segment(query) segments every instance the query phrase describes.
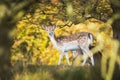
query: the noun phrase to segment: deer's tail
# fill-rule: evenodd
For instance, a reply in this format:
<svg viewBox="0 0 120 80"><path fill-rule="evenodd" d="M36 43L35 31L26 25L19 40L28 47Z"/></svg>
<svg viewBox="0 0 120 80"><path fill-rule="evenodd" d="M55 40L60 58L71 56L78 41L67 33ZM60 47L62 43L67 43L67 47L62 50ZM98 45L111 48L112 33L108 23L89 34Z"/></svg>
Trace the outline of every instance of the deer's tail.
<svg viewBox="0 0 120 80"><path fill-rule="evenodd" d="M89 39L89 44L93 43L93 36L90 32L88 35Z"/></svg>

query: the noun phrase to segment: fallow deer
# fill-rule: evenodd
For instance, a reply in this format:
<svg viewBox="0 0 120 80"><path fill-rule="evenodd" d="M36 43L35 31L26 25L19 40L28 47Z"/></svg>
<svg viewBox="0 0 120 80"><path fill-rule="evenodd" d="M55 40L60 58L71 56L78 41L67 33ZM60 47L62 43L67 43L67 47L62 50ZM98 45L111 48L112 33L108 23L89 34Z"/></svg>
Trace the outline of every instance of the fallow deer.
<svg viewBox="0 0 120 80"><path fill-rule="evenodd" d="M53 45L60 51L60 55L58 63L59 66L63 57L64 54L66 57L66 58L68 65L70 65L68 53L68 51L72 51L74 55L74 53L75 51L80 50L81 50L84 56L82 57L84 57L83 60L82 66L84 66L87 60L86 54L87 56L88 54L91 60L91 64L94 65L94 61L92 52L90 51L89 47L93 40L93 35L91 33L87 32L80 32L76 34L74 34L67 36L56 37L54 33L55 28L56 30L56 25L49 26L43 25L42 24L42 28L47 31L49 37Z"/></svg>

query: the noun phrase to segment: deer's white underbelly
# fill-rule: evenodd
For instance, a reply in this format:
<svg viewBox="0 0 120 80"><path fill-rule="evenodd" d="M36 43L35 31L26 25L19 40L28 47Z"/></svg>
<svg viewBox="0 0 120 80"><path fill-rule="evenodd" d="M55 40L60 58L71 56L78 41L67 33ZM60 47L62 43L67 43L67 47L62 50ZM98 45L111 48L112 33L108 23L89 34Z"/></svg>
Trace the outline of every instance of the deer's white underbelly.
<svg viewBox="0 0 120 80"><path fill-rule="evenodd" d="M62 49L63 47L64 51L75 50L80 49L80 48L77 41L74 41L70 42L64 43Z"/></svg>
<svg viewBox="0 0 120 80"><path fill-rule="evenodd" d="M64 49L64 51L69 51L69 50L73 51L79 49L80 49L78 45L75 45L71 46L66 46Z"/></svg>

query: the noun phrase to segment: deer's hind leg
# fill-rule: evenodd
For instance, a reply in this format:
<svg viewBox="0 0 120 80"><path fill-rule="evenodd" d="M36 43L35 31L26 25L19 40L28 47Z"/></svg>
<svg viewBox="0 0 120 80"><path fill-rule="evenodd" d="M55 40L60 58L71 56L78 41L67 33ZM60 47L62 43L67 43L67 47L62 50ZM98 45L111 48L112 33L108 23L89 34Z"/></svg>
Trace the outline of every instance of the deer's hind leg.
<svg viewBox="0 0 120 80"><path fill-rule="evenodd" d="M84 66L87 60L86 54L83 50L83 61L82 66Z"/></svg>
<svg viewBox="0 0 120 80"><path fill-rule="evenodd" d="M89 49L90 48L84 48L86 49L82 49L84 56L83 54L84 60L82 66L84 66L86 62L88 57L90 57L91 61L91 64L94 65L94 61L93 54Z"/></svg>

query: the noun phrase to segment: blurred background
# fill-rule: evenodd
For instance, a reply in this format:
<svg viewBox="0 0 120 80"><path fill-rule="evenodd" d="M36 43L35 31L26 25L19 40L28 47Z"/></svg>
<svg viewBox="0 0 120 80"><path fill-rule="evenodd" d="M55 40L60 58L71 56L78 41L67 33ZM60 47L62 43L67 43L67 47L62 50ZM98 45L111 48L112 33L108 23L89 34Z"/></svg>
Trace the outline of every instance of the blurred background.
<svg viewBox="0 0 120 80"><path fill-rule="evenodd" d="M120 40L120 0L92 0L88 1L82 0L31 0L27 1L23 0L5 0L0 2L0 80L57 80L93 80L120 80L120 46L119 48ZM58 61L59 57L59 52L53 45L50 41L47 32L41 28L43 24L47 26L53 25L57 25L57 28L55 30L55 35L58 37L62 36L66 36L80 32L84 31L92 33L94 37L94 40L90 47L92 52L94 53L95 66L90 66L89 59L84 67L81 66L81 60L82 54L77 56L73 62L72 59L72 55L69 51L69 58L72 65L68 66L64 57L60 66L57 66Z"/></svg>

